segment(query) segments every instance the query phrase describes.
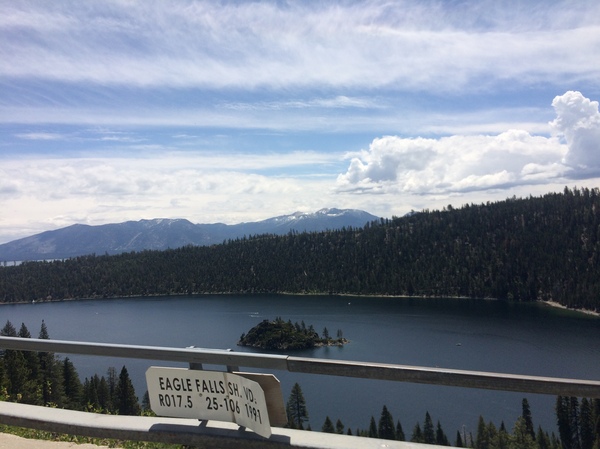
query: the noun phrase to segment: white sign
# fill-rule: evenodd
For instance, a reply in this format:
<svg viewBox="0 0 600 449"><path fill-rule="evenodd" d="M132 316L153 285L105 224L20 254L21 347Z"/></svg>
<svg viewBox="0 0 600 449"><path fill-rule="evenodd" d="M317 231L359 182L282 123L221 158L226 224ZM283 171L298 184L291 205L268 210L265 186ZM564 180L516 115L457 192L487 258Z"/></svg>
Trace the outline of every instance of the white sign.
<svg viewBox="0 0 600 449"><path fill-rule="evenodd" d="M146 377L151 408L157 415L161 416L233 422L250 429L262 436L268 438L271 434L271 430L264 392L258 383L235 374L224 372L195 370L180 368L150 367L146 372Z"/></svg>

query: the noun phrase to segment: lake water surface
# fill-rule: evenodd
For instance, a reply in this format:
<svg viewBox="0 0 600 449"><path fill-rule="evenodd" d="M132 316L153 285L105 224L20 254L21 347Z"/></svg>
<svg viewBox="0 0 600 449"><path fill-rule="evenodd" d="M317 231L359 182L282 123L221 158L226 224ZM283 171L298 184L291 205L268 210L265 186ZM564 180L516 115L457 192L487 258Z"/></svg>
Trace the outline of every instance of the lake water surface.
<svg viewBox="0 0 600 449"><path fill-rule="evenodd" d="M211 295L206 296L136 298L8 305L0 306L0 320L10 320L17 329L24 322L35 338L44 319L52 339L177 347L195 347L252 351L235 345L239 337L260 321L281 316L284 320L303 321L320 333L326 326L332 336L340 329L351 342L343 347L320 348L291 355L558 377L600 380L600 319L536 304L519 304L483 300L271 295ZM502 420L510 430L521 411L522 394L436 386L278 372L272 372L281 380L283 393L286 400L295 381L301 385L306 400L312 428L319 431L327 415L335 422L338 418L354 431L358 427L367 429L371 415L378 420L384 403L401 424L409 438L416 421L422 422L428 410L435 423L439 420L452 443L458 430L475 433L479 415L499 426ZM82 379L97 373L103 376L109 366L127 366L140 399L146 390L144 371L156 362L77 356L70 356ZM540 425L549 431L555 431L554 396L526 395L531 407L535 426Z"/></svg>

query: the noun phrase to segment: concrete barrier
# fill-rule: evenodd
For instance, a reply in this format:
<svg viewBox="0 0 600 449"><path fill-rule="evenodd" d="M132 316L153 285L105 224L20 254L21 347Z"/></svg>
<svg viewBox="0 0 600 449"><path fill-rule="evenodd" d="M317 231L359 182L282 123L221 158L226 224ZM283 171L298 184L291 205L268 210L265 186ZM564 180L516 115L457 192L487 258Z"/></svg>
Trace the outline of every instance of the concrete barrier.
<svg viewBox="0 0 600 449"><path fill-rule="evenodd" d="M436 446L406 442L279 428L274 428L271 437L267 439L261 437L250 431L231 423L171 418L107 415L5 402L0 402L0 424L92 437L155 442L196 446L209 449L266 448L345 449L434 449Z"/></svg>

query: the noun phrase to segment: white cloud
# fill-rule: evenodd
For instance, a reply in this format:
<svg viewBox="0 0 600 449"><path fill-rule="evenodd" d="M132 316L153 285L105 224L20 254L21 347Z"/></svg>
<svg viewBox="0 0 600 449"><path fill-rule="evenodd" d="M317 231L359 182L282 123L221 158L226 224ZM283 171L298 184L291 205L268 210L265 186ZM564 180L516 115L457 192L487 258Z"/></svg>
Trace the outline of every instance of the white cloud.
<svg viewBox="0 0 600 449"><path fill-rule="evenodd" d="M547 182L565 174L569 169L558 164L567 152L567 147L554 137L534 136L523 130L510 130L495 136L477 135L458 135L436 139L411 139L391 136L375 139L367 150L353 156L347 171L338 177L337 182L339 191L366 191L399 192L411 194L444 194L494 189L506 189L513 186Z"/></svg>
<svg viewBox="0 0 600 449"><path fill-rule="evenodd" d="M340 95L335 97L315 98L306 100L264 101L249 103L238 102L232 103L226 103L222 106L227 109L240 110L274 110L319 108L336 109L347 108L370 109L381 109L386 107L381 101L377 101L369 98L351 97Z"/></svg>
<svg viewBox="0 0 600 449"><path fill-rule="evenodd" d="M0 243L27 235L76 223L97 224L162 217L181 217L202 223L221 221L232 223L257 220L298 210L313 210L333 205L326 200L334 176L295 176L289 173L294 167L315 166L337 162L340 156L307 152L292 152L288 154L225 154L170 152L151 153L143 156L91 157L50 157L4 158L0 170L0 203L4 212L0 220ZM282 174L260 174L264 171L274 171Z"/></svg>
<svg viewBox="0 0 600 449"><path fill-rule="evenodd" d="M535 136L524 130L510 130L497 135L457 135L435 139L412 139L390 136L374 139L368 149L356 154L349 154L350 163L346 172L338 176L337 183L339 191L378 192L402 192L412 194L444 194L495 189L506 189L516 186L565 181L572 179L590 179L600 175L600 115L597 101L591 101L579 92L569 91L552 101L557 118L549 124L558 134L551 137ZM564 137L565 143L561 142L560 137Z"/></svg>
<svg viewBox="0 0 600 449"><path fill-rule="evenodd" d="M63 140L67 138L67 136L58 133L36 132L32 132L28 133L21 133L14 135L20 139L31 140Z"/></svg>
<svg viewBox="0 0 600 449"><path fill-rule="evenodd" d="M350 167L346 175L348 182L354 183L365 180L376 183L388 181L396 181L401 173L423 170L429 163L435 153L431 145L433 141L429 139L404 139L392 136L375 139L371 144L368 152L362 152L360 156L352 159Z"/></svg>
<svg viewBox="0 0 600 449"><path fill-rule="evenodd" d="M550 124L558 133L563 135L569 148L564 158L564 163L574 168L574 176L582 176L586 174L600 172L600 115L597 101L591 101L579 92L569 91L562 95L555 97L552 104L558 117Z"/></svg>

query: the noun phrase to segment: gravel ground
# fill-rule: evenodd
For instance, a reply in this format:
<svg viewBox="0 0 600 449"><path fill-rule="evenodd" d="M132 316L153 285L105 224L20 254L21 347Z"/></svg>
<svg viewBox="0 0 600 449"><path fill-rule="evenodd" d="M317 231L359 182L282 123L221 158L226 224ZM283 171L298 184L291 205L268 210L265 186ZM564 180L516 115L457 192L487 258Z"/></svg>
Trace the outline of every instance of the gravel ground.
<svg viewBox="0 0 600 449"><path fill-rule="evenodd" d="M15 435L4 433L0 433L0 449L70 449L68 448L77 449L108 449L108 446L98 446L91 444L80 444L69 442L59 442L43 440L26 439Z"/></svg>

